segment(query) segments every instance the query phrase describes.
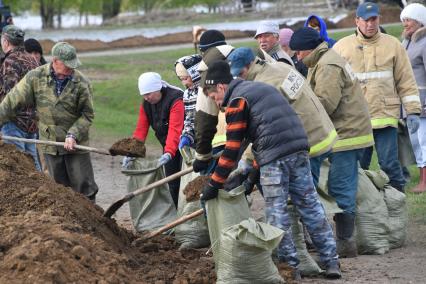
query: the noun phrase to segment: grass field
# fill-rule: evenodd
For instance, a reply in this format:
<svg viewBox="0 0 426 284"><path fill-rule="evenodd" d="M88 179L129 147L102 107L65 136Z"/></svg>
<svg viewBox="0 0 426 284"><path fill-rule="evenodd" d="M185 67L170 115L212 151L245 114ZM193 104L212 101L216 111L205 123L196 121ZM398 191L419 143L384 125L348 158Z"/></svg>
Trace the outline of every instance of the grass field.
<svg viewBox="0 0 426 284"><path fill-rule="evenodd" d="M142 97L138 94L137 81L140 74L149 71L154 71L160 73L164 80L177 86L182 87L174 72L174 63L179 57L193 53L193 48L188 48L171 51L157 52L151 53L89 58L82 58L83 64L82 72L93 75L94 98L96 115L94 123L94 128L97 136L108 137L126 137L131 135L135 127L138 116L138 112ZM419 219L426 220L426 194L420 195L409 194L410 214ZM387 32L399 38L402 30L401 24L386 27ZM416 166L411 166L410 171L412 174L412 182L406 187L410 188L416 184L418 180L418 172ZM329 35L337 40L353 32L354 31L346 31L344 32L332 33ZM254 40L249 42L238 44L237 47L242 46L255 47L256 43ZM150 130L150 134L147 143L158 143ZM373 170L378 168L377 159L374 159L372 165Z"/></svg>

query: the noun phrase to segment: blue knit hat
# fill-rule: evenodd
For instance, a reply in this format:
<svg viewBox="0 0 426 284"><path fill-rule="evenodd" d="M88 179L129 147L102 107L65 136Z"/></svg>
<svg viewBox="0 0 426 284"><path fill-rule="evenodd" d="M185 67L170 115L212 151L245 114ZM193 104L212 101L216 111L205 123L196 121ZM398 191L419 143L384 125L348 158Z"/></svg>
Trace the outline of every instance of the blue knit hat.
<svg viewBox="0 0 426 284"><path fill-rule="evenodd" d="M291 38L289 45L291 49L296 51L307 50L312 50L314 49L323 42L323 41L319 33L315 30L309 27L304 27L294 32L294 33Z"/></svg>

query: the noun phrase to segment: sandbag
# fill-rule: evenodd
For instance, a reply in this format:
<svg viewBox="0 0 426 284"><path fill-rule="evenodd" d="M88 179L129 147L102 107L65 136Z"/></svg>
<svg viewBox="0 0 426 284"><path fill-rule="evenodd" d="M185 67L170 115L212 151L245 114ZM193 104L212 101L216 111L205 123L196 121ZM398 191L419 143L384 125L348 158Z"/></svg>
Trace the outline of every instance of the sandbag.
<svg viewBox="0 0 426 284"><path fill-rule="evenodd" d="M216 263L220 245L219 240L222 230L226 229L241 222L241 221L246 220L251 217L249 207L244 193L245 189L244 186L240 186L228 192L224 190L219 190L218 197L210 200L206 202L207 219L210 239L213 253L213 257Z"/></svg>
<svg viewBox="0 0 426 284"><path fill-rule="evenodd" d="M181 244L180 249L187 248L198 248L207 247L210 243L209 233L206 219L203 215L192 219L180 225L175 228L175 238L177 242ZM201 208L200 201L187 202L186 197L183 191L187 184L199 176L199 173L192 172L182 177L181 178L177 214L179 218L194 212ZM193 149L186 147L182 152L183 161L182 166L182 170L184 170L191 166L195 152Z"/></svg>
<svg viewBox="0 0 426 284"><path fill-rule="evenodd" d="M323 271L309 253L306 247L302 223L299 221L300 217L296 209L293 205L288 205L287 209L291 220L292 237L297 251L297 256L300 261L298 267L303 277L304 276L312 276L320 274Z"/></svg>
<svg viewBox="0 0 426 284"><path fill-rule="evenodd" d="M356 236L358 251L359 254L383 254L389 251L389 245L388 236L389 232L388 219L388 211L384 199L384 192L378 190L366 174L363 169L359 168L358 173L359 182L358 187L356 205L357 203L356 214Z"/></svg>
<svg viewBox="0 0 426 284"><path fill-rule="evenodd" d="M320 170L320 175L317 188L316 189L319 196L320 201L324 208L326 215L334 214L344 212L339 207L336 202L334 198L328 194L328 177L330 166L329 160L325 160L322 164Z"/></svg>
<svg viewBox="0 0 426 284"><path fill-rule="evenodd" d="M377 189L382 190L384 189L385 185L389 183L389 178L384 171L380 170L376 171L368 170L364 170L365 173L373 183L376 187Z"/></svg>
<svg viewBox="0 0 426 284"><path fill-rule="evenodd" d="M176 218L176 209L169 191L168 183L167 183L135 197L129 201L130 213L135 230L140 232L155 229L163 226L175 220ZM158 167L157 159L150 159L146 157L144 158L139 158L131 160L126 168L121 169L122 173L129 177L126 191L131 192L148 185L154 182L165 178L164 167Z"/></svg>
<svg viewBox="0 0 426 284"><path fill-rule="evenodd" d="M408 216L407 206L406 201L406 195L394 188L387 184L384 188L384 200L386 204L388 211L389 243L391 249L396 248L402 247L405 242L407 234Z"/></svg>
<svg viewBox="0 0 426 284"><path fill-rule="evenodd" d="M277 247L283 236L284 232L280 229L264 223L258 222L251 218L223 230L220 236L220 251L216 261L217 271L217 283L223 284L227 284L231 283L236 284L264 284L284 283L271 257L272 250Z"/></svg>

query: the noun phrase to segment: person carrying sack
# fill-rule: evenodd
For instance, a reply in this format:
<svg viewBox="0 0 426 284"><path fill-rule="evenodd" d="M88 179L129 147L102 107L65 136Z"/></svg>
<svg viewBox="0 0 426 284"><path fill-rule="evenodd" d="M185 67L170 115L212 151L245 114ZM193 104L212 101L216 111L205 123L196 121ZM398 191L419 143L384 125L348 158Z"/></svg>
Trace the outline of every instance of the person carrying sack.
<svg viewBox="0 0 426 284"><path fill-rule="evenodd" d="M140 75L138 82L138 86L140 93L144 100L141 104L136 128L133 134L133 138L143 141L147 140L146 139L150 125L154 131L156 136L163 148L163 154L158 160L158 165L165 167L166 177L180 171L181 165L181 156L178 150L178 146L184 123L184 107L182 99L183 93L180 88L173 86L162 80L160 74L153 72L147 72ZM175 206L177 206L179 193L180 179L176 179L168 183L171 195L173 199ZM128 156L123 161L123 167L127 164Z"/></svg>
<svg viewBox="0 0 426 284"><path fill-rule="evenodd" d="M341 274L336 249L336 245L331 227L327 220L313 183L309 161L309 145L306 133L299 118L288 102L275 87L267 84L233 79L228 62L222 61L216 61L209 66L205 80L204 93L214 100L219 108L226 108L226 119L227 125L225 149L209 182L203 189L200 199L204 202L216 198L221 188L238 161L240 149L246 142L252 142L252 150L256 161L260 168L260 182L263 188L266 207L266 214L269 223L287 232L281 241L278 248L278 257L280 261L286 262L295 269L295 279L299 278L297 271L299 261L292 237L290 220L287 208L288 193L296 206L303 221L311 232L311 236L320 254L320 259L326 270L326 278L340 278Z"/></svg>

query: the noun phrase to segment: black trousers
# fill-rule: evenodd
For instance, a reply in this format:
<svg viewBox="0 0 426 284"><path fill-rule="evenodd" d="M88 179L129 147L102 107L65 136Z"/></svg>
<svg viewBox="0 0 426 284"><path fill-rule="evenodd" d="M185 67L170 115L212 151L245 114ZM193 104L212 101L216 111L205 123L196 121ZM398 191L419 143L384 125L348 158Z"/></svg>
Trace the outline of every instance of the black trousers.
<svg viewBox="0 0 426 284"><path fill-rule="evenodd" d="M93 169L89 153L76 154L56 155L44 154L46 163L50 176L52 176L56 182L65 186L70 187L75 191L82 194L94 202L95 201L95 197L98 191L98 187L94 179Z"/></svg>
<svg viewBox="0 0 426 284"><path fill-rule="evenodd" d="M181 170L182 157L181 156L180 151L176 151L176 154L173 159L166 164L164 165L165 171L166 176L169 176ZM180 179L181 178L178 178L168 183L170 192L171 195L175 205L177 207L179 195Z"/></svg>

